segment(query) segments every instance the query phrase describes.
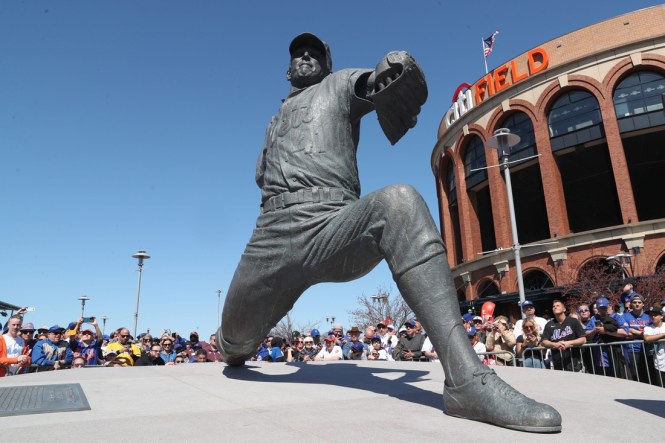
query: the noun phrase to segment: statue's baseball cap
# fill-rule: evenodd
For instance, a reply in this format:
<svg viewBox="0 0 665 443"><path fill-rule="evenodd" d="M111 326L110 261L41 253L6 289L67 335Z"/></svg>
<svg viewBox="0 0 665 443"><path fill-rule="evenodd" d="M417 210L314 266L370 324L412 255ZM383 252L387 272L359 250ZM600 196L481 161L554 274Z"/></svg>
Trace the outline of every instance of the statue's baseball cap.
<svg viewBox="0 0 665 443"><path fill-rule="evenodd" d="M326 58L326 63L328 71L332 72L332 58L328 44L312 33L305 32L298 35L292 40L289 46L289 52L292 57L295 51L302 46L308 45L318 49Z"/></svg>

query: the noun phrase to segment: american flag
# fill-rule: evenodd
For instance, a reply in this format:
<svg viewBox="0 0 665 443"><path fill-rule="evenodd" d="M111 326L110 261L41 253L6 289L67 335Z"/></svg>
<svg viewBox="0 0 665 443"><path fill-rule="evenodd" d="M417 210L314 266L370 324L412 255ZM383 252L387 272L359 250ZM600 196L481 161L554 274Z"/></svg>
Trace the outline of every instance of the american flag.
<svg viewBox="0 0 665 443"><path fill-rule="evenodd" d="M497 29L491 36L483 40L484 54L485 58L486 58L491 54L496 36L499 32Z"/></svg>

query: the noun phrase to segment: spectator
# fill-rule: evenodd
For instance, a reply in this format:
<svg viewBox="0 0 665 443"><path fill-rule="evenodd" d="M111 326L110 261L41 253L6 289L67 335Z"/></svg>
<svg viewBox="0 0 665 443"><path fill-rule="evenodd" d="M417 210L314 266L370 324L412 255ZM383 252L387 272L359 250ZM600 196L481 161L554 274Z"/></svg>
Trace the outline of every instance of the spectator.
<svg viewBox="0 0 665 443"><path fill-rule="evenodd" d="M152 346L153 342L153 338L150 334L146 333L146 334L139 335L138 340L139 338L139 343L138 345L140 349L142 354L149 352Z"/></svg>
<svg viewBox="0 0 665 443"><path fill-rule="evenodd" d="M337 340L335 336L331 335L324 338L324 346L322 350L316 355L315 360L318 361L326 361L343 360L343 355L342 348L335 344Z"/></svg>
<svg viewBox="0 0 665 443"><path fill-rule="evenodd" d="M652 384L665 388L665 342L653 343L662 340L665 340L665 326L663 323L663 308L655 306L650 308L647 312L653 324L644 328L644 342L653 344L653 368L651 380Z"/></svg>
<svg viewBox="0 0 665 443"><path fill-rule="evenodd" d="M371 342L373 338L377 335L377 330L379 329L375 326L370 326L366 328L363 339L363 343L366 345L366 349L369 350L371 347Z"/></svg>
<svg viewBox="0 0 665 443"><path fill-rule="evenodd" d="M522 324L525 318L534 320L538 326L539 332L542 335L544 328L547 323L545 319L536 315L536 311L535 306L532 301L526 300L521 305L524 318L519 320L515 323L514 330L516 336L520 334L522 330Z"/></svg>
<svg viewBox="0 0 665 443"><path fill-rule="evenodd" d="M571 347L580 346L586 342L586 335L583 327L580 321L571 318L566 315L566 306L559 300L554 300L552 310L554 318L548 322L542 336L542 346L552 349L552 360L554 369L578 372L584 372L581 356L578 350L576 351L577 355L573 355Z"/></svg>
<svg viewBox="0 0 665 443"><path fill-rule="evenodd" d="M162 350L161 346L156 344L151 346L148 353L144 353L134 362L134 366L163 366L167 363L160 357Z"/></svg>
<svg viewBox="0 0 665 443"><path fill-rule="evenodd" d="M645 326L649 325L651 321L648 315L644 312L643 297L637 293L633 293L630 299L630 311L622 314L629 327L629 340L636 340L640 341L644 339L643 331ZM642 343L633 343L625 345L627 360L634 381L638 381L649 384L648 365L648 359Z"/></svg>
<svg viewBox="0 0 665 443"><path fill-rule="evenodd" d="M184 363L188 362L187 361L185 357L181 355L178 355L175 360L174 362L176 365Z"/></svg>
<svg viewBox="0 0 665 443"><path fill-rule="evenodd" d="M104 357L105 361L104 366L109 367L119 365L117 366L122 366L122 362L118 361L118 362L115 361L118 354L118 351L114 349L108 349L104 351Z"/></svg>
<svg viewBox="0 0 665 443"><path fill-rule="evenodd" d="M35 328L32 323L24 323L21 328L21 337L23 338L25 345L28 349L28 355L31 351L38 340L34 339Z"/></svg>
<svg viewBox="0 0 665 443"><path fill-rule="evenodd" d="M631 310L630 304L630 300L633 294L634 294L633 289L633 285L629 283L624 286L624 287L619 297L620 304L619 307L619 313L622 314Z"/></svg>
<svg viewBox="0 0 665 443"><path fill-rule="evenodd" d="M314 341L313 337L305 337L303 341L304 347L300 354L301 361L307 362L310 361L314 361L315 358L319 351L314 345Z"/></svg>
<svg viewBox="0 0 665 443"><path fill-rule="evenodd" d="M118 351L117 359L125 366L133 366L134 362L141 356L140 348L135 344L130 342L130 336L128 328L120 328L116 331L117 341L111 343L107 346L107 350L112 349Z"/></svg>
<svg viewBox="0 0 665 443"><path fill-rule="evenodd" d="M381 337L376 336L371 339L371 345L372 347L367 357L368 360L380 360L385 361L389 359L389 355L386 350L382 348L382 344Z"/></svg>
<svg viewBox="0 0 665 443"><path fill-rule="evenodd" d="M393 355L393 350L398 344L398 338L395 334L395 330L393 324L387 324L386 327L386 332L382 339L382 346L385 351L391 356Z"/></svg>
<svg viewBox="0 0 665 443"><path fill-rule="evenodd" d="M209 338L209 343L202 348L207 351L207 357L208 361L213 362L222 362L222 357L221 353L217 347L216 342L216 337L213 333Z"/></svg>
<svg viewBox="0 0 665 443"><path fill-rule="evenodd" d="M360 341L360 335L361 331L357 326L353 326L352 328L347 331L347 338L343 339L343 344L342 348L344 357L344 359L351 359L350 349L358 343L359 343L363 346L363 354L365 357L369 347Z"/></svg>
<svg viewBox="0 0 665 443"><path fill-rule="evenodd" d="M177 354L173 349L174 339L170 335L166 335L162 337L160 344L159 342L161 351L160 354L160 358L166 363L170 363L175 361Z"/></svg>
<svg viewBox="0 0 665 443"><path fill-rule="evenodd" d="M497 317L490 325L490 331L488 331L485 344L486 346L487 352L495 352L494 358L497 365L502 366L512 364L513 356L512 351L516 343L515 334L508 328L508 319L503 315ZM509 351L507 352L499 352L501 351Z"/></svg>
<svg viewBox="0 0 665 443"><path fill-rule="evenodd" d="M395 348L393 356L395 360L402 361L419 361L424 355L422 350L425 339L423 335L417 333L417 326L415 320L408 320L404 325L406 334L405 334L399 338L397 349Z"/></svg>
<svg viewBox="0 0 665 443"><path fill-rule="evenodd" d="M533 349L540 346L541 336L538 327L535 321L527 318L522 323L522 329L516 339L516 351L517 357L522 359L524 367L545 369L542 351Z"/></svg>
<svg viewBox="0 0 665 443"><path fill-rule="evenodd" d="M286 349L286 362L302 361L302 353L304 349L304 340L301 336L297 338L294 338L291 342L291 346Z"/></svg>
<svg viewBox="0 0 665 443"><path fill-rule="evenodd" d="M483 321L482 317L475 315L472 320L472 325L475 330L476 330L477 336L477 340L484 345L486 341L486 336L487 334L483 327Z"/></svg>
<svg viewBox="0 0 665 443"><path fill-rule="evenodd" d="M51 369L56 370L63 369L70 365L74 357L68 342L62 339L65 329L56 324L48 329L47 338L36 343L33 349L32 354L33 363L37 365L42 369Z"/></svg>
<svg viewBox="0 0 665 443"><path fill-rule="evenodd" d="M15 375L24 371L31 363L31 357L28 355L29 349L26 345L24 340L20 333L22 324L22 317L19 315L12 315L9 319L6 325L7 329L6 333L0 336L0 377Z"/></svg>
<svg viewBox="0 0 665 443"><path fill-rule="evenodd" d="M484 343L480 342L478 330L473 327L467 331L467 336L469 337L470 343L476 353L481 361L487 362L487 357L485 354L487 351L486 347Z"/></svg>
<svg viewBox="0 0 665 443"><path fill-rule="evenodd" d="M272 337L269 348L269 354L262 361L275 362L285 362L286 358L282 348L283 346L283 340L278 337Z"/></svg>
<svg viewBox="0 0 665 443"><path fill-rule="evenodd" d="M598 313L593 318L595 331L593 338L593 343L613 343L624 340L628 337L628 326L623 317L617 314L613 316L610 312L609 300L604 297L599 297L595 303ZM621 348L617 346L602 346L592 348L593 360L593 372L596 374L622 378L626 378L626 360Z"/></svg>
<svg viewBox="0 0 665 443"><path fill-rule="evenodd" d="M205 350L201 348L197 348L197 349L194 355L194 363L204 363L208 362L207 358L207 354Z"/></svg>
<svg viewBox="0 0 665 443"><path fill-rule="evenodd" d="M438 356L429 337L425 336L425 339L421 350L424 356L430 361L439 362ZM467 333L468 331L471 329L467 329Z"/></svg>
<svg viewBox="0 0 665 443"><path fill-rule="evenodd" d="M345 359L352 360L367 360L367 357L364 343L360 341L355 341L350 347L348 353L344 355Z"/></svg>
<svg viewBox="0 0 665 443"><path fill-rule="evenodd" d="M70 340L70 347L75 357L82 356L86 362L86 366L94 366L98 365L102 355L101 346L101 342L94 338L93 331L89 329L80 331L79 340ZM93 317L91 323L94 327L96 331L96 337L102 337L102 332L97 323L96 318ZM80 328L83 319L77 324Z"/></svg>
<svg viewBox="0 0 665 443"><path fill-rule="evenodd" d="M84 357L80 356L76 356L73 360L71 366L72 369L77 368L82 368L86 366L86 360Z"/></svg>
<svg viewBox="0 0 665 443"><path fill-rule="evenodd" d="M596 334L597 334L595 327L595 320L591 313L591 309L588 303L583 303L578 306L577 310L579 317L579 319L583 326L585 331L586 339L586 343L592 343ZM593 367L593 357L591 348L582 348L581 352L584 366L587 370Z"/></svg>
<svg viewBox="0 0 665 443"><path fill-rule="evenodd" d="M315 348L317 349L317 354L323 347L323 343L321 343L321 335L318 329L312 329L311 331L311 335L313 339L313 343Z"/></svg>

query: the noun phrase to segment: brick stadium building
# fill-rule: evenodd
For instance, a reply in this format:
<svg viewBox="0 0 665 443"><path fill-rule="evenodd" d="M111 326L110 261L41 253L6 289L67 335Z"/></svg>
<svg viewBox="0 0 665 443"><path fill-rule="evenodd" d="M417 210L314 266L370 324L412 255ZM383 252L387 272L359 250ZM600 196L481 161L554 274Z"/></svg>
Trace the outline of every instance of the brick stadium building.
<svg viewBox="0 0 665 443"><path fill-rule="evenodd" d="M497 152L485 144L497 128L507 128L522 139L511 151L511 174L526 296L545 310L563 286L575 280L590 263L606 263L609 273L615 272L618 286L622 279L650 275L665 262L665 197L662 192L665 174L665 4L630 13L580 29L545 43L510 60L471 85L463 85L455 93L453 105L442 119L432 157L432 168L436 178L442 236L447 245L462 310L472 307L477 311L485 300L496 302L500 312L519 318L517 282L506 188Z"/></svg>

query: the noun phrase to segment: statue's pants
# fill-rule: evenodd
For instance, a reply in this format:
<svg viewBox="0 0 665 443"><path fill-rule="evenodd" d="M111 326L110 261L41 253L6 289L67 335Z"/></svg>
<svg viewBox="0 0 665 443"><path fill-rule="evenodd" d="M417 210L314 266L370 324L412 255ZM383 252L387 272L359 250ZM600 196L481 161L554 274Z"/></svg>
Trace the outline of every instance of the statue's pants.
<svg viewBox="0 0 665 443"><path fill-rule="evenodd" d="M425 202L415 189L406 185L392 185L352 201L300 204L260 215L255 229L238 266L227 294L222 317L221 345L227 355L240 357L253 354L263 338L286 314L305 290L316 283L349 281L369 273L382 259L386 259L403 297L425 327L439 355L443 357L443 344L448 341L454 328L459 341L469 348L473 366L479 365L478 360L468 343L460 318L460 313L443 243Z"/></svg>

